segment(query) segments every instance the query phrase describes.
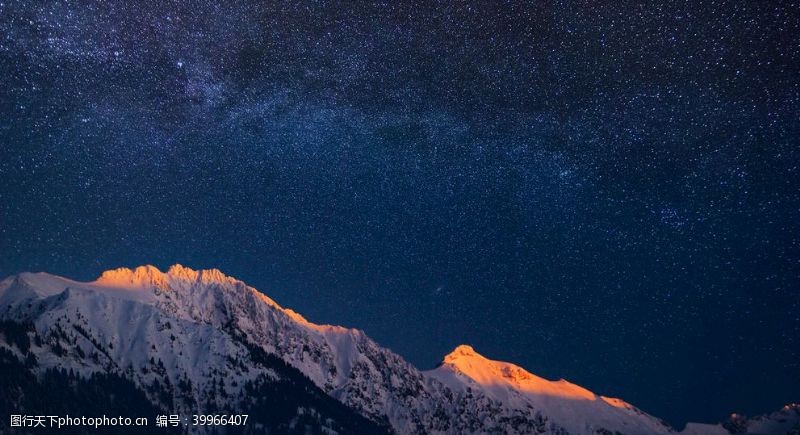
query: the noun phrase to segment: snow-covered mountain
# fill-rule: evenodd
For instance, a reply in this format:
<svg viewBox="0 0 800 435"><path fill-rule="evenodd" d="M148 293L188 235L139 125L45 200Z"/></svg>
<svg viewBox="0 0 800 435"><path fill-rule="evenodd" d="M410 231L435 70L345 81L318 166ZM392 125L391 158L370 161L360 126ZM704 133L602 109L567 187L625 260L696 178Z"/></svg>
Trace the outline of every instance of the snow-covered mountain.
<svg viewBox="0 0 800 435"><path fill-rule="evenodd" d="M471 346L462 345L446 356L443 363L427 375L439 380L454 391L462 393L468 389L480 391L509 408L542 410L551 420L570 433L595 433L600 430L630 434L646 434L667 433L672 430L659 420L618 399L599 396L584 388L562 379L554 382L538 377L513 364L490 360L477 353Z"/></svg>
<svg viewBox="0 0 800 435"><path fill-rule="evenodd" d="M176 264L164 273L152 266L106 271L94 282L79 282L43 273L23 273L0 281L0 367L45 388L65 377L64 386L101 379L140 394L151 408L186 415L208 412L249 412L254 415L253 425L243 431L304 432L308 429L344 433L517 433L592 434L596 433L659 434L674 432L670 427L622 400L600 396L566 381L547 381L512 364L488 360L468 346L459 346L435 369L424 373L356 329L314 324L249 286L214 269L196 271ZM35 411L40 404L27 385L7 379L0 386L7 394L0 398L0 407L9 411ZM722 426L690 426L696 431L729 430ZM796 412L785 426L794 428L799 420Z"/></svg>

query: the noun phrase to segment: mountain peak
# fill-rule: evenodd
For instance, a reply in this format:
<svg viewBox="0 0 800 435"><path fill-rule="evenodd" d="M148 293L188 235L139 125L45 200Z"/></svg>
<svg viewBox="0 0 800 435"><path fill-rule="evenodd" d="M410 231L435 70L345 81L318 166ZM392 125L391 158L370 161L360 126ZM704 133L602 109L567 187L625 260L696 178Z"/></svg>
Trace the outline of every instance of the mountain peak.
<svg viewBox="0 0 800 435"><path fill-rule="evenodd" d="M210 269L203 269L195 270L177 263L169 267L167 275L173 278L188 281L216 282L221 283L235 281L235 279L226 275L218 269L214 268Z"/></svg>
<svg viewBox="0 0 800 435"><path fill-rule="evenodd" d="M483 358L483 356L476 352L472 346L467 344L459 345L452 351L444 357L444 363L452 362L460 358L465 357L479 357Z"/></svg>
<svg viewBox="0 0 800 435"><path fill-rule="evenodd" d="M152 286L163 287L166 283L166 278L164 273L154 266L150 265L144 265L132 269L123 267L104 271L95 282L97 284L110 287L139 287Z"/></svg>
<svg viewBox="0 0 800 435"><path fill-rule="evenodd" d="M529 394L544 395L591 401L596 400L597 396L589 390L562 379L551 381L532 374L523 368L511 363L489 359L478 353L470 345L458 345L450 354L446 355L441 365L435 370L442 374L449 373L465 377L478 384L492 388L508 388Z"/></svg>
<svg viewBox="0 0 800 435"><path fill-rule="evenodd" d="M104 271L94 283L108 287L157 287L164 288L171 281L195 282L199 281L207 283L213 282L224 283L235 281L217 269L195 270L180 264L173 264L165 273L151 265L139 266L133 269L125 267Z"/></svg>

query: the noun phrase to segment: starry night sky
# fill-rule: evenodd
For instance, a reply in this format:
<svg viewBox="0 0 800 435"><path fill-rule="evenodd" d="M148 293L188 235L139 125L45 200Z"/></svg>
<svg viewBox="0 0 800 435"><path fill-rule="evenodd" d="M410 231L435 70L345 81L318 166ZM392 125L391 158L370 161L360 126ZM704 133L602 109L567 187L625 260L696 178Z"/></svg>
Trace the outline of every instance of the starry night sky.
<svg viewBox="0 0 800 435"><path fill-rule="evenodd" d="M0 275L41 270L88 281L107 268L151 263L162 268L176 262L197 268L216 267L251 284L315 321L358 327L420 367L431 368L455 345L468 342L490 358L513 361L544 377L568 379L602 394L620 397L680 427L687 420L716 421L735 411L754 415L800 399L800 6L792 2L750 1L660 2L384 2L46 1L0 1Z"/></svg>

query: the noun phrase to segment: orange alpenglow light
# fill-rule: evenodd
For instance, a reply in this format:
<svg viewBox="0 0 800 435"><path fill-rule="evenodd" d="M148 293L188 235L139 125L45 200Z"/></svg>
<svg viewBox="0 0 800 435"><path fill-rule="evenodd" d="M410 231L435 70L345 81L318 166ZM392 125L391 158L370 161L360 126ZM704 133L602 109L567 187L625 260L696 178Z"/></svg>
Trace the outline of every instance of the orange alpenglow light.
<svg viewBox="0 0 800 435"><path fill-rule="evenodd" d="M563 379L556 381L552 381L539 377L512 363L490 360L476 352L471 346L461 345L444 358L443 364L468 377L477 383L487 387L509 387L528 394L558 397L568 399L594 401L600 399L612 406L619 408L631 408L629 404L619 399L600 396L580 386L571 383Z"/></svg>

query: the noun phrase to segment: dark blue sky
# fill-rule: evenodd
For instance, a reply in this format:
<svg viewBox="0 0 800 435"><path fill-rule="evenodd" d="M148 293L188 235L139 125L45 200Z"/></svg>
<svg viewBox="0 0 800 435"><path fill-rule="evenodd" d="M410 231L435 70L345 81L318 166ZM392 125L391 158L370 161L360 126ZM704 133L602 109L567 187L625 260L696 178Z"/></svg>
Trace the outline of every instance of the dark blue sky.
<svg viewBox="0 0 800 435"><path fill-rule="evenodd" d="M686 420L718 421L733 411L754 414L800 399L800 23L797 4L757 1L666 2L597 4L593 2L402 2L375 3L283 2L49 2L5 1L0 14L0 275L41 270L91 280L103 269L144 264L221 268L314 320L358 327L422 368L430 368L458 343L469 343L491 358L513 361L544 377L568 379L603 394L621 397L681 428Z"/></svg>

